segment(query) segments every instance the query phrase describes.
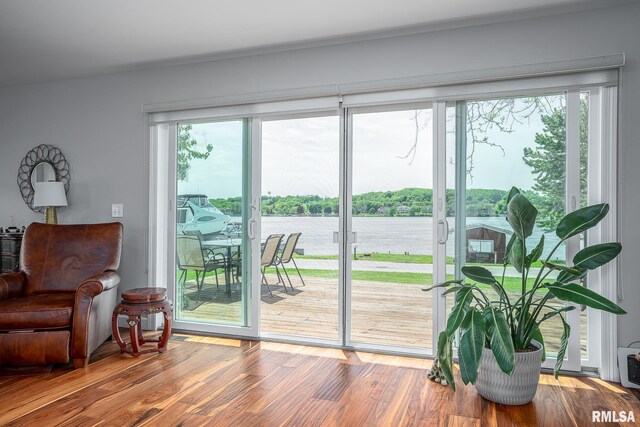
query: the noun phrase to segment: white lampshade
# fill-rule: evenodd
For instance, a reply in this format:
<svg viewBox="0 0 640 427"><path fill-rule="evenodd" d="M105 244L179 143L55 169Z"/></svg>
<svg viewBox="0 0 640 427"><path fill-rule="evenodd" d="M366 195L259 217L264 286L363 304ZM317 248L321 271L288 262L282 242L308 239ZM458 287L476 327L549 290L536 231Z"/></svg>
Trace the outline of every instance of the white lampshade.
<svg viewBox="0 0 640 427"><path fill-rule="evenodd" d="M50 181L48 182L37 182L35 185L35 192L33 202L33 207L52 207L67 206L67 200L63 182Z"/></svg>

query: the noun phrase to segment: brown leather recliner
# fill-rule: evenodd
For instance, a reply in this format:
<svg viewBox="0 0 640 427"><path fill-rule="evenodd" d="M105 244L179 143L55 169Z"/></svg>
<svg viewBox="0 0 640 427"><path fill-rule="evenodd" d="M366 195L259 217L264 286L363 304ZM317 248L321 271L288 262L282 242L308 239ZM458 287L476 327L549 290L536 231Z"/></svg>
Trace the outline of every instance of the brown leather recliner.
<svg viewBox="0 0 640 427"><path fill-rule="evenodd" d="M117 270L120 260L124 227L119 223L80 225L52 225L33 223L26 230L23 239L20 257L20 272L0 275L0 365L25 365L67 363L71 357L76 367L86 367L91 353L101 344L112 335L111 316L117 300L117 289L120 279Z"/></svg>

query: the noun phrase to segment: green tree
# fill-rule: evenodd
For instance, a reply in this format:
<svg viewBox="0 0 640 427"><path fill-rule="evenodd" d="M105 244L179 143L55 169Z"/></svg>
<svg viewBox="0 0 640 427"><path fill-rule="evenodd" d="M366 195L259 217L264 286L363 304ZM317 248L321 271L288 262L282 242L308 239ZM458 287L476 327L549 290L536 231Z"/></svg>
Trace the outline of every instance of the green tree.
<svg viewBox="0 0 640 427"><path fill-rule="evenodd" d="M331 214L332 212L332 207L330 206L325 206L323 209L324 214Z"/></svg>
<svg viewBox="0 0 640 427"><path fill-rule="evenodd" d="M322 211L322 205L316 202L313 202L308 205L308 210L310 214L316 215L321 213Z"/></svg>
<svg viewBox="0 0 640 427"><path fill-rule="evenodd" d="M542 197L536 204L539 210L537 224L545 230L553 230L565 213L566 183L566 117L564 109L554 109L549 115L540 115L544 126L543 131L535 136L536 148L524 148L523 161L530 167L535 175L535 183L532 189ZM579 140L580 148L580 201L582 206L586 206L587 190L588 108L587 102L584 98L581 102L580 115L580 136Z"/></svg>
<svg viewBox="0 0 640 427"><path fill-rule="evenodd" d="M213 145L209 144L205 146L205 151L201 151L197 140L190 135L192 125L180 125L178 131L177 164L177 175L179 181L186 181L191 167L191 159L207 159L213 149Z"/></svg>

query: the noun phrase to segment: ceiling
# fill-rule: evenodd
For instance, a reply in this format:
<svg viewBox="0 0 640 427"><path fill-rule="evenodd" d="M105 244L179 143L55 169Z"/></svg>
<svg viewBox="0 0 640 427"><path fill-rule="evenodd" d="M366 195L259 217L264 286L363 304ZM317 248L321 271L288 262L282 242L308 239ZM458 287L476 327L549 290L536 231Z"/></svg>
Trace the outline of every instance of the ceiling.
<svg viewBox="0 0 640 427"><path fill-rule="evenodd" d="M171 62L201 60L232 52L254 52L259 48L293 46L305 42L334 40L338 38L403 28L408 29L450 22L468 22L474 18L507 16L544 10L548 12L610 4L612 0L326 0L319 1L279 0L214 1L210 0L0 0L0 86L12 85L105 73Z"/></svg>

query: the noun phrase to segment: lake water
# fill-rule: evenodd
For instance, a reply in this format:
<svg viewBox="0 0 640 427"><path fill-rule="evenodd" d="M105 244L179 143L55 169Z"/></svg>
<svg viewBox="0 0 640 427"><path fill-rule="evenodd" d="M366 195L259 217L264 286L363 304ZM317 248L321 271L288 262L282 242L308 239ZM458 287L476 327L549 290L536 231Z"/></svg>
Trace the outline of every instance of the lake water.
<svg viewBox="0 0 640 427"><path fill-rule="evenodd" d="M423 254L432 254L433 226L432 217L353 217L353 228L357 235L357 252L362 253L369 252ZM265 239L269 234L298 232L302 233L298 246L308 255L337 255L339 246L333 242L333 232L338 230L338 217L313 217L309 216L291 217L280 217L264 216L262 220L261 238ZM468 217L467 224L477 225L482 224L511 230L510 226L504 217ZM551 233L545 233L545 250L542 256L546 256L559 240L552 231ZM527 241L529 250L534 248L544 231L536 227L532 235ZM454 256L454 235L451 231L447 245L447 255ZM563 250L558 250L554 258L563 260L565 255ZM448 218L450 228L453 228L454 218Z"/></svg>

